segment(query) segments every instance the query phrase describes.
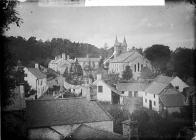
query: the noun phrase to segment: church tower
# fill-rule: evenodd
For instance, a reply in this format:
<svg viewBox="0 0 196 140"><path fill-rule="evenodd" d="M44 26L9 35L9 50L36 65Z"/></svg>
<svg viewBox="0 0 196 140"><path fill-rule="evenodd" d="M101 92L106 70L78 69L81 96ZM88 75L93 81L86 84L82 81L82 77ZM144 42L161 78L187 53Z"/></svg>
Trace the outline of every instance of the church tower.
<svg viewBox="0 0 196 140"><path fill-rule="evenodd" d="M117 35L115 40L114 47L114 53L113 51L114 57L117 57L119 53L119 43L117 37Z"/></svg>
<svg viewBox="0 0 196 140"><path fill-rule="evenodd" d="M122 45L123 49L123 53L127 52L127 43L125 37L124 38Z"/></svg>

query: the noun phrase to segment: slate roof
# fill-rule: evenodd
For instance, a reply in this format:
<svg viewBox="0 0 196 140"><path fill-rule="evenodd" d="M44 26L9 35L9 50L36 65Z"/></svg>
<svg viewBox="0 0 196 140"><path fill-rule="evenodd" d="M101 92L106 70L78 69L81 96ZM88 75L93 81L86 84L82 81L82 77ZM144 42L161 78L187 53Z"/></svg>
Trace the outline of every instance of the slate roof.
<svg viewBox="0 0 196 140"><path fill-rule="evenodd" d="M163 89L165 89L170 83L172 79L173 81L173 77L163 76L164 75L160 75L158 76L157 76L154 80L145 90L145 92L153 94L158 94L156 95L160 94Z"/></svg>
<svg viewBox="0 0 196 140"><path fill-rule="evenodd" d="M124 59L128 59L126 58L133 56L135 52L136 51L128 51L130 52L123 53L118 56L110 61L111 63L114 62L112 63L118 62L122 62L126 60Z"/></svg>
<svg viewBox="0 0 196 140"><path fill-rule="evenodd" d="M147 88L148 84L146 83L134 82L130 82L132 83L121 83L117 84L117 89L121 91L143 91Z"/></svg>
<svg viewBox="0 0 196 140"><path fill-rule="evenodd" d="M175 77L171 77L161 75L157 76L154 80L156 82L165 84L169 84L174 78Z"/></svg>
<svg viewBox="0 0 196 140"><path fill-rule="evenodd" d="M164 90L160 96L160 99L164 106L169 107L181 107L185 105L185 98L183 94L179 92L174 88L171 88Z"/></svg>
<svg viewBox="0 0 196 140"><path fill-rule="evenodd" d="M83 124L84 125L80 125L72 134L68 136L71 140L73 139L74 140L126 140L127 138L122 135L115 133L99 129L94 128Z"/></svg>
<svg viewBox="0 0 196 140"><path fill-rule="evenodd" d="M88 101L84 98L78 98L74 97L76 98L57 99L49 100L37 100L27 101L26 117L27 123L28 128L35 128L62 125L74 124L92 122L107 121L111 121L112 117L106 112L103 109L97 102L89 101Z"/></svg>
<svg viewBox="0 0 196 140"><path fill-rule="evenodd" d="M45 74L38 69L36 68L28 68L28 69L33 75L39 79L42 79L47 77L46 74Z"/></svg>

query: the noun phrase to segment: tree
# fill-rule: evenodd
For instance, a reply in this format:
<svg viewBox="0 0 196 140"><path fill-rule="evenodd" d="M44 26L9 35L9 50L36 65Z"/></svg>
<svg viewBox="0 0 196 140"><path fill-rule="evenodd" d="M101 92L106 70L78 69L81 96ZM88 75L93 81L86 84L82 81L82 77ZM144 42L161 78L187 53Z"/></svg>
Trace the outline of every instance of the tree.
<svg viewBox="0 0 196 140"><path fill-rule="evenodd" d="M130 66L127 65L125 68L124 72L123 70L122 78L125 80L130 80L131 79L133 75L132 76L132 71L130 67Z"/></svg>
<svg viewBox="0 0 196 140"><path fill-rule="evenodd" d="M157 45L152 45L152 46L145 49L144 54L144 55L147 59L151 61L151 63L155 69L155 72L158 73L165 73L167 69L166 65L169 60L170 60L170 56L171 52L168 46L161 45L155 44Z"/></svg>
<svg viewBox="0 0 196 140"><path fill-rule="evenodd" d="M174 68L175 73L176 72L179 77L185 80L190 77L193 77L194 75L194 66L195 68L194 61L195 53L195 49L183 48L177 48L172 54L170 62L170 64L171 62Z"/></svg>
<svg viewBox="0 0 196 140"><path fill-rule="evenodd" d="M14 69L14 66L16 66L16 60L13 55L9 52L7 44L8 44L8 40L3 35L4 31L9 29L9 25L12 23L16 23L17 26L19 26L21 22L21 20L18 16L18 14L15 9L16 4L17 6L17 1L13 1L3 0L0 2L0 14L1 12L0 21L0 39L2 43L2 45L1 49L3 49L3 55L0 55L7 59L4 60L3 71L4 75L3 76L1 79L2 79L2 84L3 88L1 88L1 99L3 107L12 102L9 100L12 95L12 91L15 87ZM3 60L2 58L1 60Z"/></svg>
<svg viewBox="0 0 196 140"><path fill-rule="evenodd" d="M119 79L119 74L114 73L110 73L109 75L108 73L108 80L109 80L111 84L115 84L118 83L118 82L120 78Z"/></svg>
<svg viewBox="0 0 196 140"><path fill-rule="evenodd" d="M146 79L153 78L154 74L148 67L143 67L141 71L141 78Z"/></svg>

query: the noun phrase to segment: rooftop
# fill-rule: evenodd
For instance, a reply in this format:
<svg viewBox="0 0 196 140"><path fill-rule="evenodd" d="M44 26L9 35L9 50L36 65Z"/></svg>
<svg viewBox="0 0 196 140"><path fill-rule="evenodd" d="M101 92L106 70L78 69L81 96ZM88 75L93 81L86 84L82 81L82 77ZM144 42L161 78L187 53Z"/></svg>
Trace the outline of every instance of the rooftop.
<svg viewBox="0 0 196 140"><path fill-rule="evenodd" d="M106 121L111 121L112 117L106 112L103 109L98 103L93 101L89 101L84 98L78 98L74 97L74 98L59 99L47 100L39 100L27 101L26 117L28 127L32 128L39 127L43 127L61 125L65 125L81 123L93 122Z"/></svg>
<svg viewBox="0 0 196 140"><path fill-rule="evenodd" d="M179 92L174 88L171 88L167 89L162 92L163 94L160 95L160 98L161 102L165 105L163 106L170 107L181 107L185 105L185 99L184 95Z"/></svg>
<svg viewBox="0 0 196 140"><path fill-rule="evenodd" d="M28 68L28 69L33 75L39 79L42 79L47 77L46 74L45 74L38 69L36 68Z"/></svg>
<svg viewBox="0 0 196 140"><path fill-rule="evenodd" d="M154 80L145 90L145 92L155 94L160 94L162 90L166 88L174 78L175 77L171 77L160 75L158 76L154 79Z"/></svg>
<svg viewBox="0 0 196 140"><path fill-rule="evenodd" d="M117 89L121 91L144 91L146 88L148 84L147 83L135 82L132 82L128 83L121 83L117 84Z"/></svg>

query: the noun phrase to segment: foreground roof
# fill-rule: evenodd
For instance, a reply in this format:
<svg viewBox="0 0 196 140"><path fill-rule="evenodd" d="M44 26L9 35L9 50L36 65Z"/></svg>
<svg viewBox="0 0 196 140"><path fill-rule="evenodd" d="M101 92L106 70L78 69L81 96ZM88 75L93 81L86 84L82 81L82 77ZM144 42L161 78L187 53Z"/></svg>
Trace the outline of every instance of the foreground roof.
<svg viewBox="0 0 196 140"><path fill-rule="evenodd" d="M106 121L111 121L112 119L110 115L105 111L102 108L97 102L92 101L88 101L84 98L66 98L68 99L63 99L43 100L37 100L27 101L27 105L26 114L27 124L29 128L40 127L44 127L60 125L65 125L81 123L93 122Z"/></svg>
<svg viewBox="0 0 196 140"><path fill-rule="evenodd" d="M68 136L71 140L73 139L74 140L101 140L99 139L104 140L125 140L128 138L126 137L125 137L119 134L107 131L94 128L83 124L84 125L80 125L72 134Z"/></svg>
<svg viewBox="0 0 196 140"><path fill-rule="evenodd" d="M169 107L180 107L185 106L185 98L183 94L179 92L174 88L171 88L164 90L160 96L160 99L164 106Z"/></svg>
<svg viewBox="0 0 196 140"><path fill-rule="evenodd" d="M46 74L45 74L38 69L36 68L28 68L28 69L33 75L39 79L42 79L47 77Z"/></svg>

